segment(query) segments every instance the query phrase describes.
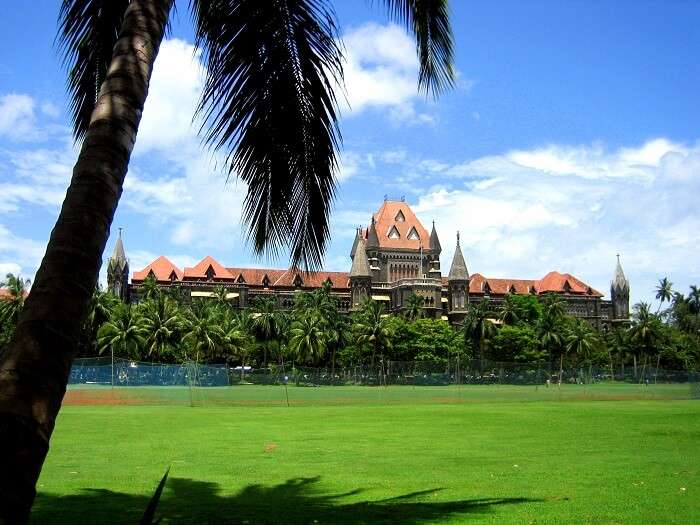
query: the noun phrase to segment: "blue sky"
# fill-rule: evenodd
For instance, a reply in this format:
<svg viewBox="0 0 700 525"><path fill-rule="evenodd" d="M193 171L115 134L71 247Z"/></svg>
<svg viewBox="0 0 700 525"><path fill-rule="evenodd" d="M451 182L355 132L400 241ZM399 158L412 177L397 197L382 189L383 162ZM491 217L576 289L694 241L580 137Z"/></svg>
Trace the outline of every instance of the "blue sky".
<svg viewBox="0 0 700 525"><path fill-rule="evenodd" d="M550 270L568 271L607 294L617 252L632 284L632 300L651 300L657 279L667 275L681 292L700 281L698 246L700 227L697 199L700 188L700 106L697 94L700 77L699 3L687 1L585 2L452 2L458 82L454 90L435 101L423 99L416 91L417 68L412 41L401 28L389 24L375 2L335 1L347 52L346 72L348 107L344 107L341 126L344 139L339 189L332 221L333 240L326 256L327 270L347 270L354 227L365 225L385 195L404 196L427 226L434 219L444 248L442 259L445 271L451 260L456 230L460 230L468 269L492 277L540 278ZM106 253L111 252L117 227L121 227L133 271L163 253L180 266L190 266L208 254L229 266L285 266L286 259L256 260L246 246L238 215L245 187L220 175L211 154L201 149L190 119L201 88L202 68L194 54L186 4L182 4L170 39L161 48L138 140ZM76 154L70 136L64 76L53 42L59 1L13 2L0 22L0 250L0 273L11 271L33 277L65 191Z"/></svg>

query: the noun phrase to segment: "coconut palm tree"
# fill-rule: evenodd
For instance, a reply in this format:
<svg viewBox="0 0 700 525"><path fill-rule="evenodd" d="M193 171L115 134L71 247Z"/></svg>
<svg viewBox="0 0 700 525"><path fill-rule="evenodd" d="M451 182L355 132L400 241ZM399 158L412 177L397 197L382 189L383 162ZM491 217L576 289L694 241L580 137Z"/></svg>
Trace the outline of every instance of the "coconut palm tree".
<svg viewBox="0 0 700 525"><path fill-rule="evenodd" d="M98 331L97 338L98 350L100 354L109 348L113 363L115 355L138 360L141 356L141 351L145 343L146 332L142 318L136 310L129 305L119 304L114 310L109 320L104 323Z"/></svg>
<svg viewBox="0 0 700 525"><path fill-rule="evenodd" d="M217 346L221 344L223 333L218 318L214 314L213 309L204 304L194 305L185 318L183 325L183 333L182 342L185 347L185 354L187 359L193 359L196 365L200 363L202 359L211 357L215 352Z"/></svg>
<svg viewBox="0 0 700 525"><path fill-rule="evenodd" d="M385 311L384 305L371 299L367 299L361 306L360 312L356 319L353 329L356 334L358 344L368 346L372 349L371 366L374 366L374 360L378 355L380 359L380 382L385 381L384 372L384 352L392 348L392 340L393 333L389 324L389 319Z"/></svg>
<svg viewBox="0 0 700 525"><path fill-rule="evenodd" d="M0 397L0 424L7 444L0 453L0 519L26 522L35 495L34 487L44 460L98 272L136 138L155 61L175 0L62 0L58 36L69 72L68 82L75 135L81 147L61 211L53 229L32 291L13 337L0 358L0 392L9 393ZM342 82L342 48L334 15L327 0L190 0L196 45L203 53L206 75L199 112L204 142L223 153L230 173L237 173L248 189L242 212L256 252L288 247L293 264L318 267L329 238L329 212L334 194L340 136L334 87ZM426 93L437 94L454 83L452 40L447 1L384 0L390 18L404 24L415 35L420 65L418 87Z"/></svg>
<svg viewBox="0 0 700 525"><path fill-rule="evenodd" d="M599 341L597 335L588 323L582 320L578 320L569 330L565 337L565 347L567 352L572 352L588 361L589 366L588 377L588 383L592 378L592 360L591 362L592 353Z"/></svg>
<svg viewBox="0 0 700 525"><path fill-rule="evenodd" d="M290 334L288 346L290 350L299 362L316 362L323 357L327 348L328 341L325 329L325 324L320 317L313 315L307 315L299 318L290 324Z"/></svg>
<svg viewBox="0 0 700 525"><path fill-rule="evenodd" d="M665 301L670 302L673 296L673 291L672 289L673 283L669 281L667 277L662 278L664 279L659 280L659 283L656 287L656 297L659 301L659 305L656 313L658 314L662 306Z"/></svg>
<svg viewBox="0 0 700 525"><path fill-rule="evenodd" d="M513 299L513 297L511 294L507 294L504 299L504 300L499 309L498 314L499 318L504 324L508 325L512 325L516 324L519 320L520 310L517 304Z"/></svg>
<svg viewBox="0 0 700 525"><path fill-rule="evenodd" d="M16 325L25 302L31 282L29 279L23 279L20 275L16 276L11 273L7 273L5 281L0 282L0 287L5 290L3 297L0 297L0 323L12 325Z"/></svg>
<svg viewBox="0 0 700 525"><path fill-rule="evenodd" d="M94 291L90 303L89 312L86 320L83 326L81 341L81 353L84 355L94 355L97 338L97 332L102 325L111 318L113 311L120 302L118 298L113 293L103 291L97 286Z"/></svg>
<svg viewBox="0 0 700 525"><path fill-rule="evenodd" d="M635 305L633 309L631 332L631 340L635 345L641 357L643 356L642 377L646 366L647 357L653 352L659 340L661 328L659 318L651 312L651 308L649 304L645 302L640 302Z"/></svg>
<svg viewBox="0 0 700 525"><path fill-rule="evenodd" d="M276 350L280 349L281 340L284 334L284 329L287 323L284 314L279 311L276 298L272 297L268 298L260 298L254 305L254 311L253 315L252 326L257 338L263 345L263 366L267 366L267 357L269 351L272 354Z"/></svg>
<svg viewBox="0 0 700 525"><path fill-rule="evenodd" d="M412 294L407 297L405 306L404 313L407 319L413 320L417 319L422 318L424 313L423 306L425 301L424 297L420 296L416 294Z"/></svg>
<svg viewBox="0 0 700 525"><path fill-rule="evenodd" d="M480 370L483 375L483 366L485 355L485 350L490 340L496 333L496 327L492 320L492 313L490 309L488 300L485 299L471 306L462 325L465 338L465 341L470 341L479 349Z"/></svg>
<svg viewBox="0 0 700 525"><path fill-rule="evenodd" d="M139 298L145 300L150 300L155 298L162 293L161 289L158 284L156 278L152 275L148 275L141 284L138 289L139 294Z"/></svg>
<svg viewBox="0 0 700 525"><path fill-rule="evenodd" d="M564 302L561 298L553 294L550 294L544 298L542 305L543 309L537 327L538 336L543 349L547 350L550 357L550 367L552 367L553 356L558 352L560 359L559 374L559 384L561 384L563 377L563 361L565 350L562 321L565 315Z"/></svg>
<svg viewBox="0 0 700 525"><path fill-rule="evenodd" d="M184 320L178 307L170 298L163 294L159 294L155 297L144 302L139 305L143 318L143 324L146 334L145 348L149 357L156 355L160 360L167 359L172 350L183 325Z"/></svg>
<svg viewBox="0 0 700 525"><path fill-rule="evenodd" d="M226 309L219 318L219 322L222 334L219 346L220 351L219 355L229 362L233 358L240 358L243 366L250 344L251 336L244 322L240 322L240 317L231 309Z"/></svg>

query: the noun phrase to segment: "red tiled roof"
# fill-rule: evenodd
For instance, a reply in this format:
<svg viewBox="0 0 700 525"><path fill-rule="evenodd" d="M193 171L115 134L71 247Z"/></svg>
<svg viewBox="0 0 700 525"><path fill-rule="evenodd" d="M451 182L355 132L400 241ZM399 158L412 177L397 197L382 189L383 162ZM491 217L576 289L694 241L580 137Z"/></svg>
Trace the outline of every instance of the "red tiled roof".
<svg viewBox="0 0 700 525"><path fill-rule="evenodd" d="M426 251L429 247L429 234L418 219L407 203L402 201L390 201L386 200L378 211L373 216L380 247L385 248L408 249L413 249L417 250L422 246ZM392 227L396 227L399 233L400 237L395 239L388 237ZM413 227L419 235L419 239L409 240L408 236ZM399 213L403 214L404 221L395 221ZM363 230L363 234L367 237L367 230Z"/></svg>
<svg viewBox="0 0 700 525"><path fill-rule="evenodd" d="M143 281L152 271L157 281L162 282L170 282L171 273L175 272L176 280L182 280L183 276L183 271L176 267L170 260L163 256L160 256L144 268L143 270L133 272L132 281Z"/></svg>
<svg viewBox="0 0 700 525"><path fill-rule="evenodd" d="M565 293L587 295L602 297L602 294L570 274L561 274L557 272L550 272L540 280L506 279L487 278L478 273L472 275L470 279L470 294L484 294L486 290L495 295L504 295L508 293L529 294L534 290L535 294L558 293Z"/></svg>
<svg viewBox="0 0 700 525"><path fill-rule="evenodd" d="M184 280L191 279L206 278L208 269L211 267L214 273L214 278L217 280L233 280L236 276L232 275L230 271L222 265L211 256L206 256L198 263L193 267L185 267L184 272Z"/></svg>
<svg viewBox="0 0 700 525"><path fill-rule="evenodd" d="M299 270L291 269L286 270L272 269L227 268L238 281L238 276L242 276L245 282L250 285L262 285L265 274L267 275L270 281L269 287L295 287L294 282L298 274L302 282L301 288L316 288L321 287L326 280L330 279L332 288L341 289L345 289L349 288L349 272L329 272L321 271L307 274Z"/></svg>

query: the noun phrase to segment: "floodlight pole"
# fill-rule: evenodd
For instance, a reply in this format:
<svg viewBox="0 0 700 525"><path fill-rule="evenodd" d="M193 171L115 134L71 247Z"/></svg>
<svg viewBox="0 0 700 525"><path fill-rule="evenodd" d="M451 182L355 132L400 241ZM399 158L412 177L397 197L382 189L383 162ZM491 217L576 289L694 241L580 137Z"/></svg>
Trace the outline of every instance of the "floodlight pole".
<svg viewBox="0 0 700 525"><path fill-rule="evenodd" d="M111 387L113 391L114 385L114 351L113 346L110 346L111 350Z"/></svg>

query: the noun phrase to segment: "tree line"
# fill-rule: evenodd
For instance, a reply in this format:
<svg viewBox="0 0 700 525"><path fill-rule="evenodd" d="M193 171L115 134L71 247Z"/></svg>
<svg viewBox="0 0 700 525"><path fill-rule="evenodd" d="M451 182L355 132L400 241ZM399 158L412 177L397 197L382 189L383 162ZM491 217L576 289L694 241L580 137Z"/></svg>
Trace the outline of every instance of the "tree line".
<svg viewBox="0 0 700 525"><path fill-rule="evenodd" d="M110 292L95 289L76 353L80 358L106 355L135 360L170 363L195 362L250 366L257 368L286 363L329 368L359 366L383 367L386 361L418 361L442 367L457 359L484 362L507 362L543 366L561 374L567 366L633 368L635 376L652 366L675 370L697 370L700 364L700 288L692 286L688 295L672 291L672 284L664 277L655 291L659 303L655 311L649 303L640 302L634 306L630 325L599 331L586 321L567 314L565 299L553 294L542 297L508 294L496 309L486 300L471 304L463 322L456 327L446 321L424 317L422 297L411 295L402 315L388 315L382 302L367 300L356 313L342 314L329 286L296 294L293 309L281 311L274 297L256 299L250 308L242 310L232 306L226 286L215 287L212 297L184 302L180 287L160 288L153 279L147 279L139 290L140 302L126 305ZM9 341L31 282L9 274L3 284L9 296L0 303L0 342Z"/></svg>

